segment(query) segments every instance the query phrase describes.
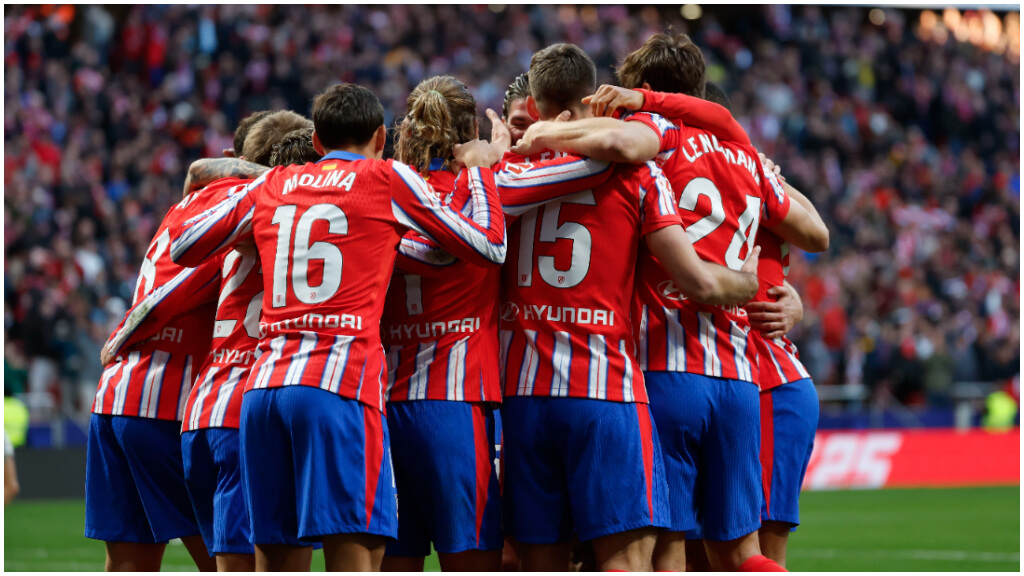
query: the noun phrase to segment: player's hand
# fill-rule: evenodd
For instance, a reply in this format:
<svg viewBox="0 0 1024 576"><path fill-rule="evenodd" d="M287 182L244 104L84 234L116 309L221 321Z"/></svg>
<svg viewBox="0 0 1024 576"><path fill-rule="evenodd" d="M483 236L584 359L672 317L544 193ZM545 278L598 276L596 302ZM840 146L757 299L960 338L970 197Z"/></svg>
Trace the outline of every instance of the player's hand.
<svg viewBox="0 0 1024 576"><path fill-rule="evenodd" d="M489 168L501 160L502 152L485 140L478 139L461 144L455 145L453 153L455 161L466 167L482 167Z"/></svg>
<svg viewBox="0 0 1024 576"><path fill-rule="evenodd" d="M557 115L553 120L534 122L525 132L523 136L509 151L524 156L528 156L546 150L548 147L544 139L547 131L553 124L566 122L572 117L572 112L568 110L564 110Z"/></svg>
<svg viewBox="0 0 1024 576"><path fill-rule="evenodd" d="M599 87L595 94L583 98L582 103L591 107L592 114L597 117L606 116L612 116L618 109L622 108L635 111L641 109L644 103L644 95L637 91L606 84Z"/></svg>
<svg viewBox="0 0 1024 576"><path fill-rule="evenodd" d="M107 348L105 345L101 351L100 361L101 359L101 365L105 367L110 365L115 359L113 355L109 353Z"/></svg>
<svg viewBox="0 0 1024 576"><path fill-rule="evenodd" d="M493 110L488 107L486 114L491 123L492 128L490 141L492 146L500 150L502 154L511 147L511 133L499 115Z"/></svg>
<svg viewBox="0 0 1024 576"><path fill-rule="evenodd" d="M740 270L742 272L752 274L756 276L761 248L760 246L755 246L748 256Z"/></svg>
<svg viewBox="0 0 1024 576"><path fill-rule="evenodd" d="M759 158L766 171L770 172L774 172L775 176L779 178L780 180L785 181L786 179L781 172L781 167L775 164L771 159L766 157L763 152L758 152Z"/></svg>
<svg viewBox="0 0 1024 576"><path fill-rule="evenodd" d="M773 339L782 337L790 331L803 317L803 306L793 287L785 285L769 288L768 294L777 298L774 302L750 302L745 306L752 328L761 332L766 338Z"/></svg>

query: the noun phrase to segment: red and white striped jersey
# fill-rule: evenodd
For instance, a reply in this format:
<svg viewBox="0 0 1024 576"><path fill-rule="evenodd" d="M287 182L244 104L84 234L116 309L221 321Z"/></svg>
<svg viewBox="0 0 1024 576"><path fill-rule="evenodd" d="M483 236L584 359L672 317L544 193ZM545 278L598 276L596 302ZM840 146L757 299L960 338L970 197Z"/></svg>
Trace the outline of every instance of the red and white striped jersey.
<svg viewBox="0 0 1024 576"><path fill-rule="evenodd" d="M426 182L411 168L399 162L370 159L349 152L332 152L316 163L276 167L245 186L215 182L194 202L195 214L172 229L171 255L177 262L193 266L248 239L254 240L263 269L264 292L258 356L246 384L246 390L298 385L317 387L383 410L386 368L380 337L380 318L399 240L410 228L437 242L454 255L477 265L502 264L506 248L503 215L497 200L493 176L489 170L467 169L465 177L471 180L472 219L443 205Z"/></svg>
<svg viewBox="0 0 1024 576"><path fill-rule="evenodd" d="M170 239L169 226L186 209L187 199L168 211L147 251L141 268L131 308L105 344L105 349L116 360L106 367L99 383L92 410L96 414L134 416L164 420L181 420L185 403L196 372L208 355L214 318L220 258L214 258L195 268L184 268L171 260L169 252Z"/></svg>
<svg viewBox="0 0 1024 576"><path fill-rule="evenodd" d="M387 351L389 401L425 400L482 401L501 402L498 347L498 308L500 268L482 267L455 259L445 266L438 266L428 255L438 246L412 231L403 237L384 308L380 331ZM567 156L527 166L504 166L495 175L500 198L506 213L521 213L537 203L602 183L612 173L609 164ZM470 190L466 180L443 168L443 161L434 159L426 180L442 198L455 189L450 206L461 211L469 207Z"/></svg>
<svg viewBox="0 0 1024 576"><path fill-rule="evenodd" d="M789 199L773 174L764 170L753 147L733 142L721 142L711 133L668 121L658 115L641 113L628 116L626 121L641 121L653 129L663 141L658 160L671 182L688 237L699 255L705 260L739 270L753 246L760 222L772 223L782 221L789 209ZM643 370L685 372L758 383L756 346L751 342L749 321L743 308L700 304L686 299L650 252L643 249L637 270L639 277L633 311L633 319L638 337L640 363Z"/></svg>
<svg viewBox="0 0 1024 576"><path fill-rule="evenodd" d="M606 183L553 201L528 212L509 226L509 259L503 268L500 346L506 396L546 396L587 398L626 402L647 402L646 390L636 360L629 311L638 248L644 236L664 227L681 224L672 201L671 187L654 162L641 165L618 165Z"/></svg>
<svg viewBox="0 0 1024 576"><path fill-rule="evenodd" d="M244 243L237 246L224 257L221 273L219 295L212 339L212 350L200 370L187 401L183 423L183 432L214 427L239 428L242 396L249 373L256 359L263 294L262 270L255 246L251 243Z"/></svg>
<svg viewBox="0 0 1024 576"><path fill-rule="evenodd" d="M752 334L758 351L759 382L762 392L781 385L810 377L806 369L799 360L799 354L795 345L786 337L771 339L764 338L761 333L755 330ZM758 293L752 301L775 301L767 292L769 288L783 285L789 270L789 244L769 230L761 230L758 235L756 245L761 247L758 269L759 285Z"/></svg>

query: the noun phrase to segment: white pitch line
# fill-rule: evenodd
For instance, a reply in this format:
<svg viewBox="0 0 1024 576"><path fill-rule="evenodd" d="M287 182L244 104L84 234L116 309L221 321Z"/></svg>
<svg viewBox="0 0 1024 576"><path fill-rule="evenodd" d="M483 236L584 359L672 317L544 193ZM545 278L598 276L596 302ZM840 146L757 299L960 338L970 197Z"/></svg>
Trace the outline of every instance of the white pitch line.
<svg viewBox="0 0 1024 576"><path fill-rule="evenodd" d="M826 559L846 557L935 561L964 562L1020 562L1020 553L1013 553L955 550L852 550L842 549L792 549L786 554L791 557L821 558Z"/></svg>

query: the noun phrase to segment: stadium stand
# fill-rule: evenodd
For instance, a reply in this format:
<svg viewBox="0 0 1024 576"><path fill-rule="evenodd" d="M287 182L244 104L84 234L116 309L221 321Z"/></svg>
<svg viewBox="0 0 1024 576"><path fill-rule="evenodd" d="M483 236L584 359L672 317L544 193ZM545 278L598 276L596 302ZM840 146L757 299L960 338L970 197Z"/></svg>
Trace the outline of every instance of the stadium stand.
<svg viewBox="0 0 1024 576"><path fill-rule="evenodd" d="M668 25L691 34L709 60L709 77L729 92L736 115L754 141L819 208L833 233L831 249L815 259L794 254L790 278L804 297L805 321L791 334L817 383L865 385L868 397L893 396L905 404L950 405L955 381L1003 382L1019 372L1020 123L1019 14L974 13L980 36L968 15L915 10L770 6L737 14L707 6L699 22L685 20L676 7L420 6L257 6L4 7L5 383L26 398L35 415L87 412L100 374L99 349L130 300L142 254L167 208L178 199L188 162L231 148L233 127L251 110L290 108L306 114L310 97L333 80L361 83L381 96L389 125L404 108L407 94L423 77L448 73L465 81L482 107L499 109L506 85L527 69L532 52L555 41L575 42L593 56L602 82L612 82L616 59Z"/></svg>

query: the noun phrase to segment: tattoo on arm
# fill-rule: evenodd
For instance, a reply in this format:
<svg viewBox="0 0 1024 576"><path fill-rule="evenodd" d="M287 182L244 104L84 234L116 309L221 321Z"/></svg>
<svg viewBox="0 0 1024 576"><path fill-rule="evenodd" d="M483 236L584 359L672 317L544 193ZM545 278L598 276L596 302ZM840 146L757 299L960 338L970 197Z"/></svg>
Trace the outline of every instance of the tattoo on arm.
<svg viewBox="0 0 1024 576"><path fill-rule="evenodd" d="M217 180L230 177L250 179L256 178L269 170L269 168L258 164L234 158L217 158L213 159L201 159L193 162L189 169L185 185L185 195L202 188Z"/></svg>

